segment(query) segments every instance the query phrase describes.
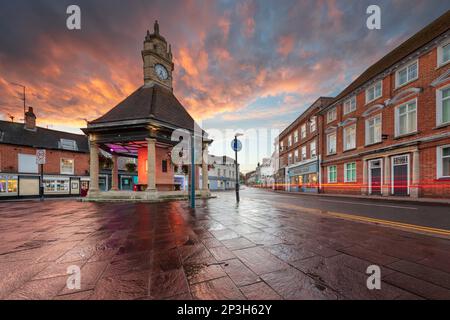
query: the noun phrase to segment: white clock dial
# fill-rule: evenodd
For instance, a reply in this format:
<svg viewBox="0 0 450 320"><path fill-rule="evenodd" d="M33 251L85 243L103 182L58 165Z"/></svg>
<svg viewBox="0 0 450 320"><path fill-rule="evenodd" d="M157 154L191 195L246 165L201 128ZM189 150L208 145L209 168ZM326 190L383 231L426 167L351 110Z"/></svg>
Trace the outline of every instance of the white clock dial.
<svg viewBox="0 0 450 320"><path fill-rule="evenodd" d="M166 68L162 65L160 64L156 64L155 66L155 70L157 75L159 79L163 80L167 80L168 78L168 72Z"/></svg>

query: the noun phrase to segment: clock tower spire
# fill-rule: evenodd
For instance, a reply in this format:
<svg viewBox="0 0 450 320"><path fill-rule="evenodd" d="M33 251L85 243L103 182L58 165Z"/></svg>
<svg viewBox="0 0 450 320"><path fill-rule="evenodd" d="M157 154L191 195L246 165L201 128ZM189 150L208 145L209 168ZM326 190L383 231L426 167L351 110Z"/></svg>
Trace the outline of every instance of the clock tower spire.
<svg viewBox="0 0 450 320"><path fill-rule="evenodd" d="M142 55L144 66L144 86L152 86L156 83L166 87L172 90L172 74L174 67L171 46L167 44L167 42L164 37L160 35L159 25L158 21L155 21L153 33L147 32L144 42L144 47L142 51Z"/></svg>

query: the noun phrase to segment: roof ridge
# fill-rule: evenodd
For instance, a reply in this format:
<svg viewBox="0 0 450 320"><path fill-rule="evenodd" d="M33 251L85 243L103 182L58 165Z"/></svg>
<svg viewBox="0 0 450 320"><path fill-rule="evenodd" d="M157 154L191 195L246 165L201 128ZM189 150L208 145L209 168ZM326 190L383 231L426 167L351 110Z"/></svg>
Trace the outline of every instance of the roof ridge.
<svg viewBox="0 0 450 320"><path fill-rule="evenodd" d="M79 134L66 131L59 130L47 128L39 126L36 126L36 128L42 130L55 132L78 136L82 137L86 136L83 134ZM0 120L0 122L2 122L6 124L20 126L24 126L25 124L23 123L7 121L8 120Z"/></svg>

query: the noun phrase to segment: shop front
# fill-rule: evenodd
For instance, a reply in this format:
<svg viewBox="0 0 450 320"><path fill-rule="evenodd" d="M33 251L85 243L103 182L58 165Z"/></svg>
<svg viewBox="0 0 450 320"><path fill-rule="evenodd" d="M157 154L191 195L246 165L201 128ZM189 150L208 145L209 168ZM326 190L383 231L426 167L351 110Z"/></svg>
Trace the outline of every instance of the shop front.
<svg viewBox="0 0 450 320"><path fill-rule="evenodd" d="M275 173L274 178L275 181L274 186L274 190L286 190L285 187L285 168L281 168Z"/></svg>
<svg viewBox="0 0 450 320"><path fill-rule="evenodd" d="M289 168L288 173L290 185L290 192L296 192L317 193L319 189L319 169L318 162L316 161L304 164Z"/></svg>

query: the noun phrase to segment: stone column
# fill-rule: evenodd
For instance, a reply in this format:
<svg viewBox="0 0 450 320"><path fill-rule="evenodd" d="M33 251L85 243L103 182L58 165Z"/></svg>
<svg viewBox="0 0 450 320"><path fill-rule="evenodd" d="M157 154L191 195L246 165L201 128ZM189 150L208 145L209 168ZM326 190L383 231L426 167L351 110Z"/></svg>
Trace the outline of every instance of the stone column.
<svg viewBox="0 0 450 320"><path fill-rule="evenodd" d="M209 179L208 178L208 143L204 143L203 145L202 162L202 189L203 193L207 193L209 192L208 183Z"/></svg>
<svg viewBox="0 0 450 320"><path fill-rule="evenodd" d="M384 176L382 188L382 195L384 196L388 196L390 195L391 179L390 167L391 168L390 158L389 156L385 156L383 160L384 172Z"/></svg>
<svg viewBox="0 0 450 320"><path fill-rule="evenodd" d="M115 154L113 154L112 157L113 164L112 173L112 186L111 190L114 191L118 191L119 189L118 164L118 156Z"/></svg>
<svg viewBox="0 0 450 320"><path fill-rule="evenodd" d="M90 145L90 181L89 192L98 192L99 190L99 156L98 145L91 138Z"/></svg>
<svg viewBox="0 0 450 320"><path fill-rule="evenodd" d="M361 188L361 194L366 195L368 194L368 161L364 159L363 160L363 184Z"/></svg>
<svg viewBox="0 0 450 320"><path fill-rule="evenodd" d="M410 189L410 196L413 198L418 198L419 196L420 173L420 157L419 150L415 150L413 153L413 158L412 163L413 167L412 176L412 181Z"/></svg>
<svg viewBox="0 0 450 320"><path fill-rule="evenodd" d="M156 191L156 140L154 139L148 138L147 141L148 156L147 159L147 191Z"/></svg>

